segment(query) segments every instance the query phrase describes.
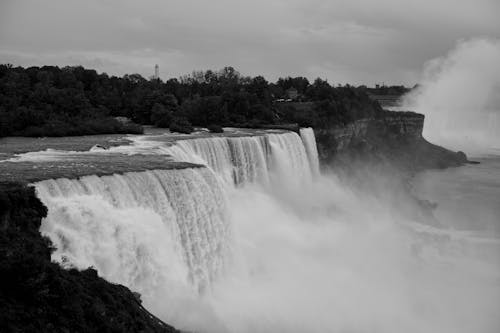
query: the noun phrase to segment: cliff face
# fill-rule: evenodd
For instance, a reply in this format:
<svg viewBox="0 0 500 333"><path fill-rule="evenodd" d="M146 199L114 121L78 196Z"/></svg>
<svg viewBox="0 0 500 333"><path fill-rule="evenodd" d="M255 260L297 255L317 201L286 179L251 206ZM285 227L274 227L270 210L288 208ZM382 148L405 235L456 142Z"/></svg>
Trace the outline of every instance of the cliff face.
<svg viewBox="0 0 500 333"><path fill-rule="evenodd" d="M411 112L386 112L383 118L378 122L383 124L381 128L385 129L388 135L396 136L404 136L408 138L418 139L422 138L422 133L424 125L424 115L419 114Z"/></svg>
<svg viewBox="0 0 500 333"><path fill-rule="evenodd" d="M342 127L315 129L319 156L324 167L349 167L356 163L370 163L388 165L404 171L414 172L432 168L443 168L462 165L467 162L466 155L460 152L456 153L428 142L422 136L424 121L424 115L411 112L393 112L385 111L380 118L361 119Z"/></svg>
<svg viewBox="0 0 500 333"><path fill-rule="evenodd" d="M0 285L0 332L176 332L176 330L157 319L142 307L136 295L123 286L109 283L98 276L96 270L88 269L83 271L62 269L59 265L50 261L52 246L49 240L41 236L39 232L41 221L48 211L35 195L33 188L18 184L2 183L0 189L0 273L3 281Z"/></svg>

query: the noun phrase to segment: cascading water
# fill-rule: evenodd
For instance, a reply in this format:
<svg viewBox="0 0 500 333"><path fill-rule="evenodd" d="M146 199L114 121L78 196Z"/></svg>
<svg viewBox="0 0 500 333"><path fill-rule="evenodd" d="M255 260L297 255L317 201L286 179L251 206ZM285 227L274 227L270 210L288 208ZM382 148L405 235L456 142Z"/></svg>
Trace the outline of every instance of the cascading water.
<svg viewBox="0 0 500 333"><path fill-rule="evenodd" d="M319 163L318 152L316 143L316 139L312 128L300 128L300 135L305 147L309 160L312 172L314 177L316 177L320 174L319 167Z"/></svg>
<svg viewBox="0 0 500 333"><path fill-rule="evenodd" d="M173 156L179 161L183 161L206 164L217 174L223 178L227 183L239 185L250 183L258 183L268 185L271 172L280 177L289 178L284 183L289 183L291 178L301 182L310 182L312 174L319 175L319 166L314 133L311 128L301 130L301 138L294 132L280 133L271 133L264 136L204 138L180 140L164 151Z"/></svg>
<svg viewBox="0 0 500 333"><path fill-rule="evenodd" d="M143 290L137 283L137 279L149 280L148 274L153 268L144 267L140 256L153 256L152 245L137 243L137 231L143 227L147 230L161 228L167 245L172 247L171 257L160 264L175 262L176 275L169 269L157 270L171 272L168 276L187 281L199 289L205 289L221 270L226 257L230 227L227 219L225 192L215 175L219 176L228 183L237 185L257 182L264 185L268 184L270 171L285 174L293 179L309 180L311 172L303 143L295 132L263 136L203 138L180 140L171 146L165 146L162 151L181 161L204 164L210 167L213 172L206 168L192 168L177 170L151 171L108 176L88 176L77 179L52 179L36 183L37 193L50 210L42 226L42 232L52 239L57 249L54 255L56 261L82 268L94 265L104 277ZM135 238L130 244L122 244L124 239Z"/></svg>
<svg viewBox="0 0 500 333"><path fill-rule="evenodd" d="M35 183L38 196L48 208L48 216L43 220L41 232L52 240L57 250L53 254L54 260L68 267L86 268L92 266L98 270L99 274L110 281L123 284L140 293L149 308L171 322L181 325L186 323L185 314L179 314L181 321L173 314L180 309L170 307L165 303L176 303L172 294L181 293L183 301L189 295L195 298L210 291L210 287L221 274L229 258L232 238L230 218L226 203L227 191L234 191L237 187L253 183L268 187L271 175L283 182L302 183L311 181L312 170L310 164L314 165L314 153L306 153L305 142L311 150L313 145L305 140L315 140L312 131L303 133L304 143L296 133L281 133L243 137L217 137L180 140L171 145L140 140L140 153L146 153L148 146L155 154L162 153L172 156L175 160L207 165L208 167L124 173L107 176L86 176L79 179L51 179ZM134 152L135 146L129 149Z"/></svg>
<svg viewBox="0 0 500 333"><path fill-rule="evenodd" d="M179 161L183 161L206 164L217 174L223 178L227 183L234 184L241 184L258 182L266 184L269 180L267 159L268 153L268 145L265 137L261 136L253 137L226 137L204 138L181 140L171 147L167 148L167 152L173 156Z"/></svg>
<svg viewBox="0 0 500 333"><path fill-rule="evenodd" d="M466 261L467 253L449 255L447 247L457 242L452 230L419 230L394 211L394 207L379 194L390 191L387 185L379 188L379 176L374 183L374 193L367 193L345 185L333 176L316 175L317 155L312 130L302 130L300 138L296 133L269 133L263 136L202 138L180 140L173 144L143 140L140 153L147 153L148 148L172 156L175 160L206 164L207 167L131 173L110 176L47 180L35 184L38 194L49 210L41 231L55 243L54 261L81 269L93 265L104 278L122 284L141 294L146 308L175 327L189 331L218 332L496 332L499 325L496 314L499 307L499 268L483 265L481 256ZM436 239L437 232L446 234L444 243Z"/></svg>
<svg viewBox="0 0 500 333"><path fill-rule="evenodd" d="M54 255L54 260L81 268L95 266L102 275L110 280L133 286L144 292L144 286L153 287L158 276L168 273L169 278L188 282L202 290L215 278L222 268L225 260L230 229L226 215L226 198L221 186L211 171L205 168L190 168L179 170L151 171L99 177L88 176L77 179L60 179L43 181L36 183L37 194L48 208L48 217L43 221L41 232L51 238L57 249ZM146 291L149 295L153 290Z"/></svg>
<svg viewBox="0 0 500 333"><path fill-rule="evenodd" d="M405 96L404 110L413 110L426 115L426 120L423 135L432 142L444 145L455 150L462 150L474 155L497 154L500 144L500 67L497 62L500 57L500 39L481 38L461 41L445 57L434 59L426 63L422 80L418 89L414 89L409 95Z"/></svg>

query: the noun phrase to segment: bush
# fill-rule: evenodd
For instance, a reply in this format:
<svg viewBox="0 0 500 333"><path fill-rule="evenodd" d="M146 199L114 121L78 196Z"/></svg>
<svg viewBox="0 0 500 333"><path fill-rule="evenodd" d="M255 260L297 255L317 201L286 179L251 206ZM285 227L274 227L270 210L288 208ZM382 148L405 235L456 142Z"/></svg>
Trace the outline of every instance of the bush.
<svg viewBox="0 0 500 333"><path fill-rule="evenodd" d="M173 115L172 111L166 109L162 104L157 103L153 106L150 121L156 126L162 128L167 128L169 127L172 120Z"/></svg>
<svg viewBox="0 0 500 333"><path fill-rule="evenodd" d="M177 118L173 119L168 129L172 132L175 132L187 134L193 133L194 129L190 122L185 118Z"/></svg>
<svg viewBox="0 0 500 333"><path fill-rule="evenodd" d="M207 127L210 132L213 133L223 133L224 131L222 127L222 126L214 124L212 124Z"/></svg>
<svg viewBox="0 0 500 333"><path fill-rule="evenodd" d="M122 124L121 128L120 129L120 133L125 134L143 134L144 132L144 130L142 126L134 123L129 123L127 124Z"/></svg>
<svg viewBox="0 0 500 333"><path fill-rule="evenodd" d="M74 136L84 135L111 134L117 133L122 134L143 134L143 129L140 125L132 123L124 124L111 117L99 117L101 118L83 119L74 119L70 122L55 120L51 120L40 126L29 126L22 130L12 133L15 135L31 137L42 137L46 136L51 137Z"/></svg>

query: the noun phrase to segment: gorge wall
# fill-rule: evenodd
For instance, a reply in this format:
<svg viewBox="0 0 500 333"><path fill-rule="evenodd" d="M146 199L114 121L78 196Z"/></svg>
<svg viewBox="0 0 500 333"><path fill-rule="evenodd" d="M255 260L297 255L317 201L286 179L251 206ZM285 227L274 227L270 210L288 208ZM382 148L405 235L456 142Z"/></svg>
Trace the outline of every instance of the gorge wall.
<svg viewBox="0 0 500 333"><path fill-rule="evenodd" d="M456 153L428 142L422 135L424 124L424 115L412 112L397 112L385 111L379 118L361 119L344 126L322 129L315 129L318 148L319 157L323 167L348 167L356 163L372 163L396 168L405 172L414 172L431 168L443 168L462 165L467 162L466 155L460 152Z"/></svg>

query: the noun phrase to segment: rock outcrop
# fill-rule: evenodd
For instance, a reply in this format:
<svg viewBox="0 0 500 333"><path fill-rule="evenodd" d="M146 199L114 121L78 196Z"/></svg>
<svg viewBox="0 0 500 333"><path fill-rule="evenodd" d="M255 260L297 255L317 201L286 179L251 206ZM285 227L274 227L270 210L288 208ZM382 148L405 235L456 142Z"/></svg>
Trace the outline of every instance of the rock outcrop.
<svg viewBox="0 0 500 333"><path fill-rule="evenodd" d="M422 135L424 123L424 115L411 112L395 112L385 111L380 117L358 120L345 126L325 129L315 129L319 156L324 167L352 167L353 164L362 163L389 165L403 171L413 173L421 170L459 166L467 162L467 158L463 152L454 152L428 142Z"/></svg>
<svg viewBox="0 0 500 333"><path fill-rule="evenodd" d="M99 277L94 269L79 271L75 269L66 270L57 264L51 262L51 253L53 249L50 241L42 236L39 231L41 220L46 214L47 210L36 196L33 188L24 185L11 183L0 183L0 275L2 279L0 286L0 332L178 332L174 328L162 322L144 309L136 295L124 286L112 284Z"/></svg>

